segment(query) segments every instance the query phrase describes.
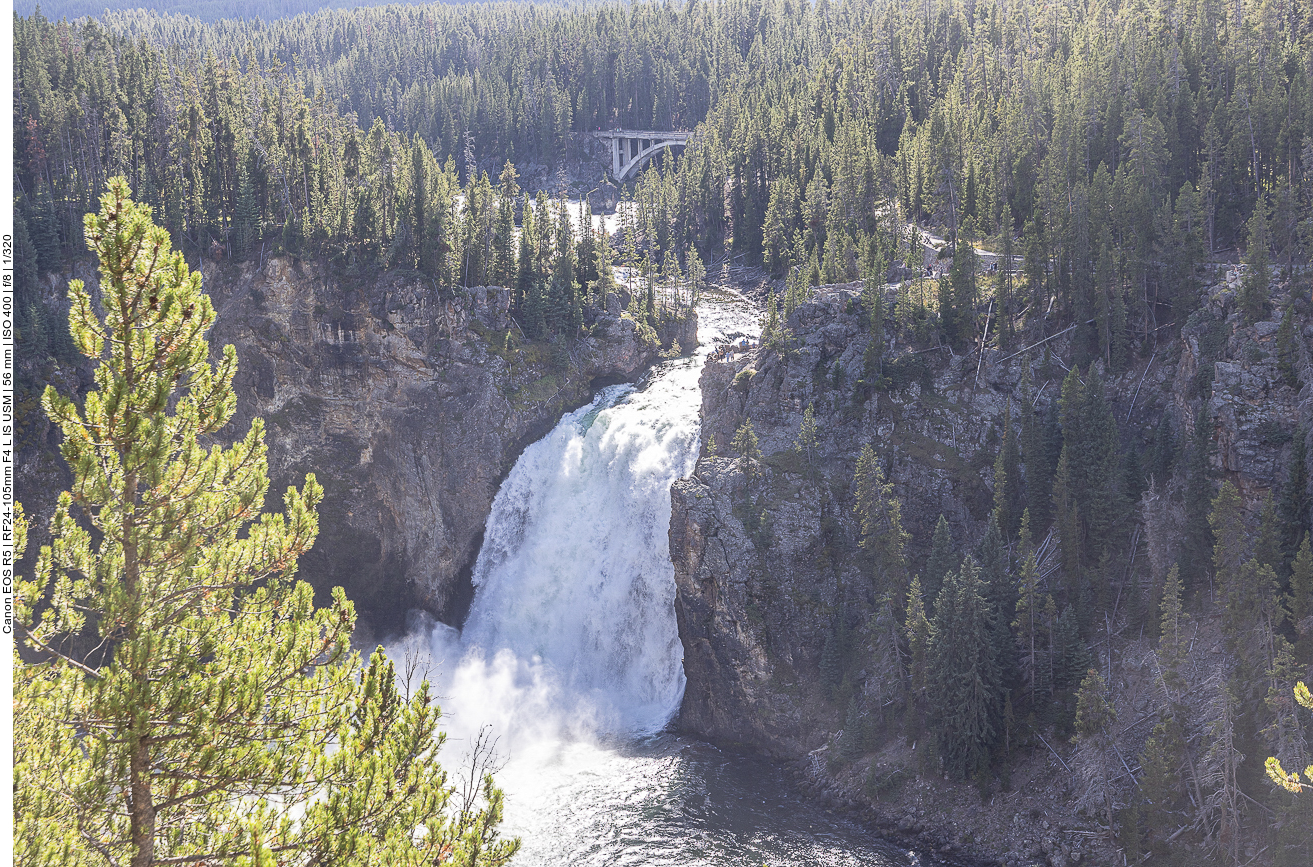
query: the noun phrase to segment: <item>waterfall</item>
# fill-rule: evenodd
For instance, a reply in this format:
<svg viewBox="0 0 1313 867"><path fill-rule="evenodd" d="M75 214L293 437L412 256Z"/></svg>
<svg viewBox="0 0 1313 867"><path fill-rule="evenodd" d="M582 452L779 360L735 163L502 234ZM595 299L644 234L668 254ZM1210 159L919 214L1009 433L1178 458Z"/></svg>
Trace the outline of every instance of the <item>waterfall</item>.
<svg viewBox="0 0 1313 867"><path fill-rule="evenodd" d="M663 867L699 863L751 867L767 861L780 866L912 864L912 858L800 803L782 774L756 758L738 757L666 732L654 738L676 713L685 685L674 613L675 584L669 554L670 484L693 470L699 434L699 372L716 338L736 331L755 334L755 310L723 300L699 308L703 347L695 357L663 362L645 387L615 386L603 390L591 404L565 416L551 433L524 451L495 498L474 572L475 598L463 631L418 617L408 638L390 649L403 682L427 675L443 709L444 762L454 775L469 773L470 755L495 743L494 779L506 794L505 832L522 838L519 867Z"/></svg>
<svg viewBox="0 0 1313 867"><path fill-rule="evenodd" d="M512 734L520 723L542 727L546 710L565 715L557 721L576 732L585 727L604 734L647 733L661 729L677 709L683 690L682 654L675 625L673 570L668 556L669 487L676 478L691 472L697 433L696 412L677 412L688 399L682 377L666 376L641 393L626 385L605 389L592 404L568 415L549 435L524 451L496 498L474 574L475 598L461 639L466 652L456 678L476 681L492 675L500 688L494 693L514 701L496 721ZM521 688L508 695L507 685Z"/></svg>
<svg viewBox="0 0 1313 867"><path fill-rule="evenodd" d="M429 621L417 632L432 662L426 672L442 697L446 724L454 739L471 738L487 725L499 740L499 749L510 755L533 744L640 736L659 732L677 711L685 683L674 611L674 582L668 547L671 483L693 470L698 446L700 395L698 381L707 350L726 326L753 328L742 309L719 305L702 311L704 350L693 357L663 362L644 389L624 384L603 389L591 404L566 415L551 433L525 450L496 495L473 573L475 597L463 632Z"/></svg>

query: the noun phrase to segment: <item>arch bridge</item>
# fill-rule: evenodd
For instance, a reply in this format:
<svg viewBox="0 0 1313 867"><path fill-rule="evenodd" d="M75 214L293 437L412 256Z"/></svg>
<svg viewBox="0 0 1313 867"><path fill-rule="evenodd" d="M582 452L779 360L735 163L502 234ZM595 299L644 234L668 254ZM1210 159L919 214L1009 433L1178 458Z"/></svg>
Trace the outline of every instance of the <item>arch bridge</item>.
<svg viewBox="0 0 1313 867"><path fill-rule="evenodd" d="M694 133L688 132L670 132L620 129L596 132L597 138L610 141L611 165L613 175L617 181L623 181L633 176L652 156L668 147L684 147Z"/></svg>

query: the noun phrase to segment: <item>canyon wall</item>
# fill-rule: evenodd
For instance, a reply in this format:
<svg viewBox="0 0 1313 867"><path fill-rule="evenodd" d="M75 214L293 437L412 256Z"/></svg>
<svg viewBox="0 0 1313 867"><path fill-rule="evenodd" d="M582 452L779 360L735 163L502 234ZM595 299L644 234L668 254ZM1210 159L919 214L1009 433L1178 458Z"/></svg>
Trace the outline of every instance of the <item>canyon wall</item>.
<svg viewBox="0 0 1313 867"><path fill-rule="evenodd" d="M688 683L677 725L688 733L797 761L820 790L893 833L925 833L921 843L1016 863L1064 863L1095 851L1122 860L1101 845L1089 818L1076 812L1062 753L1070 759L1070 732L1051 749L1017 721L1008 754L1024 739L1030 757L1005 763L1011 779L986 781L977 795L968 784L951 784L923 760L926 737L905 722L906 639L885 598L855 510L854 476L861 447L871 444L901 504L910 574L923 571L938 517L944 515L962 553L977 548L993 510L994 466L1009 405L1015 426L1021 414L1023 365L1030 365L1031 406L1038 411L1060 392L1071 347L1065 337L1012 358L992 348L957 356L944 347L918 350L882 337L884 388L864 390L859 382L871 337L857 285L822 287L787 318L788 339L709 363L703 372L703 449L695 471L672 488L671 554L678 588L676 605ZM1307 304L1286 297L1265 320L1247 325L1235 310L1236 275L1220 275L1209 300L1175 337L1136 357L1122 373L1103 375L1104 391L1121 432L1123 449L1151 452L1156 429L1166 419L1183 444L1203 413L1212 478L1236 483L1253 521L1268 493L1278 496L1289 469L1294 438L1310 430L1313 414L1308 383L1310 320ZM1127 518L1156 524L1137 537L1120 610L1156 611L1155 590L1180 541L1181 472L1155 481L1157 496L1134 504ZM1152 718L1161 699L1152 680L1152 640L1111 623L1107 645L1092 655L1111 673L1121 720ZM759 441L761 460L746 461L730 444L748 419ZM1284 308L1296 303L1294 338L1283 369L1277 343ZM1125 756L1137 756L1149 728L1118 732ZM860 748L843 749L858 716L870 734ZM1041 568L1055 569L1060 557L1054 538L1041 551ZM809 407L817 428L814 444L801 436ZM1205 632L1199 644L1221 654L1215 632ZM846 657L839 675L833 659Z"/></svg>
<svg viewBox="0 0 1313 867"><path fill-rule="evenodd" d="M362 618L362 641L402 628L407 609L422 608L450 623L460 623L472 595L469 576L494 494L522 449L551 429L563 413L589 400L599 384L636 379L659 356L663 346L644 337L614 295L588 325L587 335L573 342L525 342L510 314L510 290L498 286L441 291L422 275L398 273L344 275L317 263L282 256L238 264L202 263L204 286L219 314L209 337L213 353L233 343L239 359L236 415L219 437L234 439L258 416L265 420L271 483L267 507L280 509L283 490L313 472L325 490L316 545L300 562L299 575L323 593L343 585ZM68 476L54 450L58 435L45 419L30 388L24 409L18 492L39 527ZM28 380L51 380L66 393L90 387L87 369L29 359ZM696 343L696 315L692 313L661 328L666 347L674 341L691 349ZM61 297L62 279L51 279L52 302Z"/></svg>

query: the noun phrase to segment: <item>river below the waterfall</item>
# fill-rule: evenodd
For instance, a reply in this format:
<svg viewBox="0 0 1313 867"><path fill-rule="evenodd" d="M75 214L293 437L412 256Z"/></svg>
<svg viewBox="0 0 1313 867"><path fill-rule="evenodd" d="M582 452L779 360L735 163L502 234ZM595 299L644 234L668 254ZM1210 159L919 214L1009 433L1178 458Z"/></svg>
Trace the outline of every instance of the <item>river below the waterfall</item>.
<svg viewBox="0 0 1313 867"><path fill-rule="evenodd" d="M908 865L934 862L882 840L857 824L827 812L801 795L783 768L757 757L730 751L664 731L679 707L685 683L674 611L675 584L668 548L671 483L693 471L699 440L700 370L716 343L758 334L757 311L740 299L705 297L699 309L700 349L691 357L665 361L641 384L608 387L522 454L495 499L473 576L475 597L463 631L415 615L409 637L389 649L410 677L428 676L441 699L448 740L443 757L452 774L491 744L496 783L506 792L504 831L523 840L514 864L536 867L576 865L719 865L738 867L824 865Z"/></svg>

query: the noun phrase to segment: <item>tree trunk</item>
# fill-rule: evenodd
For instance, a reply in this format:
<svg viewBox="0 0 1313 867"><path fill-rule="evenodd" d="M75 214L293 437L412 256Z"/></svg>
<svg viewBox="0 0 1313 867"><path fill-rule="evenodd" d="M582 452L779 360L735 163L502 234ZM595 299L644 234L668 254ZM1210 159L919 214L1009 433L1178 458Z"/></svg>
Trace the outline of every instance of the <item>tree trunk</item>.
<svg viewBox="0 0 1313 867"><path fill-rule="evenodd" d="M130 816L133 853L131 867L150 867L154 862L155 826L156 812L151 789L150 759L149 750L144 737L139 734L133 734L135 742L130 762Z"/></svg>

